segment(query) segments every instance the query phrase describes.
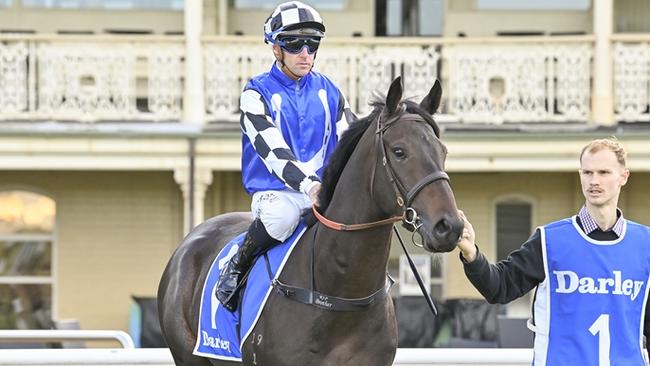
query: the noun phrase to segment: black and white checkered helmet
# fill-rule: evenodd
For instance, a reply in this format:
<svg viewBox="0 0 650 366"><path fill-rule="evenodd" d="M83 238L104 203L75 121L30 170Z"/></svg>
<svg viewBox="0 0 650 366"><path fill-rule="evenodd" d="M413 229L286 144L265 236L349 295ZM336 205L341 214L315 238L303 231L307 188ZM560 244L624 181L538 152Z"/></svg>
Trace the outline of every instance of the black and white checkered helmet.
<svg viewBox="0 0 650 366"><path fill-rule="evenodd" d="M264 35L266 43L275 44L280 35L309 35L313 36L324 37L325 33L325 27L321 17L315 9L310 6L298 1L290 1L279 4L265 22L264 27Z"/></svg>

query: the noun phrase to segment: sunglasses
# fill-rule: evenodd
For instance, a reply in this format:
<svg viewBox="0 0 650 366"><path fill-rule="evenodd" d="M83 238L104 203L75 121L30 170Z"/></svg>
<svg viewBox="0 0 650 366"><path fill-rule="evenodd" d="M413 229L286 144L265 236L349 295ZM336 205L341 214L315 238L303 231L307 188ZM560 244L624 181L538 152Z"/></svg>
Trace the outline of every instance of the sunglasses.
<svg viewBox="0 0 650 366"><path fill-rule="evenodd" d="M295 54L299 54L306 45L309 54L313 54L318 50L320 43L320 37L285 37L278 40L278 45L283 49L290 53Z"/></svg>

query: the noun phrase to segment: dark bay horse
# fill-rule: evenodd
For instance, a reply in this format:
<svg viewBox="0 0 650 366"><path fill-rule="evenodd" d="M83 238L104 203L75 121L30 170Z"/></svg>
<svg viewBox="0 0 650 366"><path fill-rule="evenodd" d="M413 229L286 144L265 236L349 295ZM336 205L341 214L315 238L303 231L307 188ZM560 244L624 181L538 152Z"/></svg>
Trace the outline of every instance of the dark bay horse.
<svg viewBox="0 0 650 366"><path fill-rule="evenodd" d="M408 100L402 101L402 85L399 77L391 84L385 101L377 101L370 115L353 123L342 138L324 173L319 212L331 222L350 224L370 224L353 231L339 231L320 222L308 229L294 249L279 278L284 284L314 290L332 297L356 299L379 293L375 301L358 311L339 311L327 310L295 301L284 296L278 291L272 291L257 323L242 347L243 365L297 366L310 365L374 365L391 365L397 348L397 325L392 300L386 290L392 224L386 224L403 218L411 228L419 232L425 249L432 252L448 252L454 249L464 226L458 215L453 193L444 169L447 150L439 138L439 129L431 117L440 103L441 89L437 81L420 104ZM197 336L199 305L203 283L210 265L221 248L237 234L245 231L251 221L250 213L229 213L209 219L190 232L173 254L163 274L158 291L158 302L162 331L177 365L189 366L210 365L241 365L237 363L202 358L192 355Z"/></svg>

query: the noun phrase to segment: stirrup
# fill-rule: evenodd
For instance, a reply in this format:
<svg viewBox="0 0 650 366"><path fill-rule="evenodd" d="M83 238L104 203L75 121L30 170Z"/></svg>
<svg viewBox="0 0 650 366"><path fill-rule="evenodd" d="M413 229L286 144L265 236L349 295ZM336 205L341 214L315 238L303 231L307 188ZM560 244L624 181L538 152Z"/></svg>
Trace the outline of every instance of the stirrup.
<svg viewBox="0 0 650 366"><path fill-rule="evenodd" d="M233 312L237 309L239 300L238 297L238 289L236 289L223 301L222 301L218 299L222 306L231 312Z"/></svg>

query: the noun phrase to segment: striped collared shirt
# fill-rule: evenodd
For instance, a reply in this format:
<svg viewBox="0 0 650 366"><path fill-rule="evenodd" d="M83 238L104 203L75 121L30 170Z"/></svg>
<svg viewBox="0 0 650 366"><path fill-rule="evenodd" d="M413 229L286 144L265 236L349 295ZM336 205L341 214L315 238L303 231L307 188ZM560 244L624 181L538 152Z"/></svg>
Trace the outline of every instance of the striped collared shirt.
<svg viewBox="0 0 650 366"><path fill-rule="evenodd" d="M586 209L586 206L583 205L581 209L578 214L581 223L584 231L587 235L591 233L596 230L603 230L599 228L596 222ZM624 219L621 210L617 208L617 220L615 224L611 230L619 237L622 235L624 226Z"/></svg>

